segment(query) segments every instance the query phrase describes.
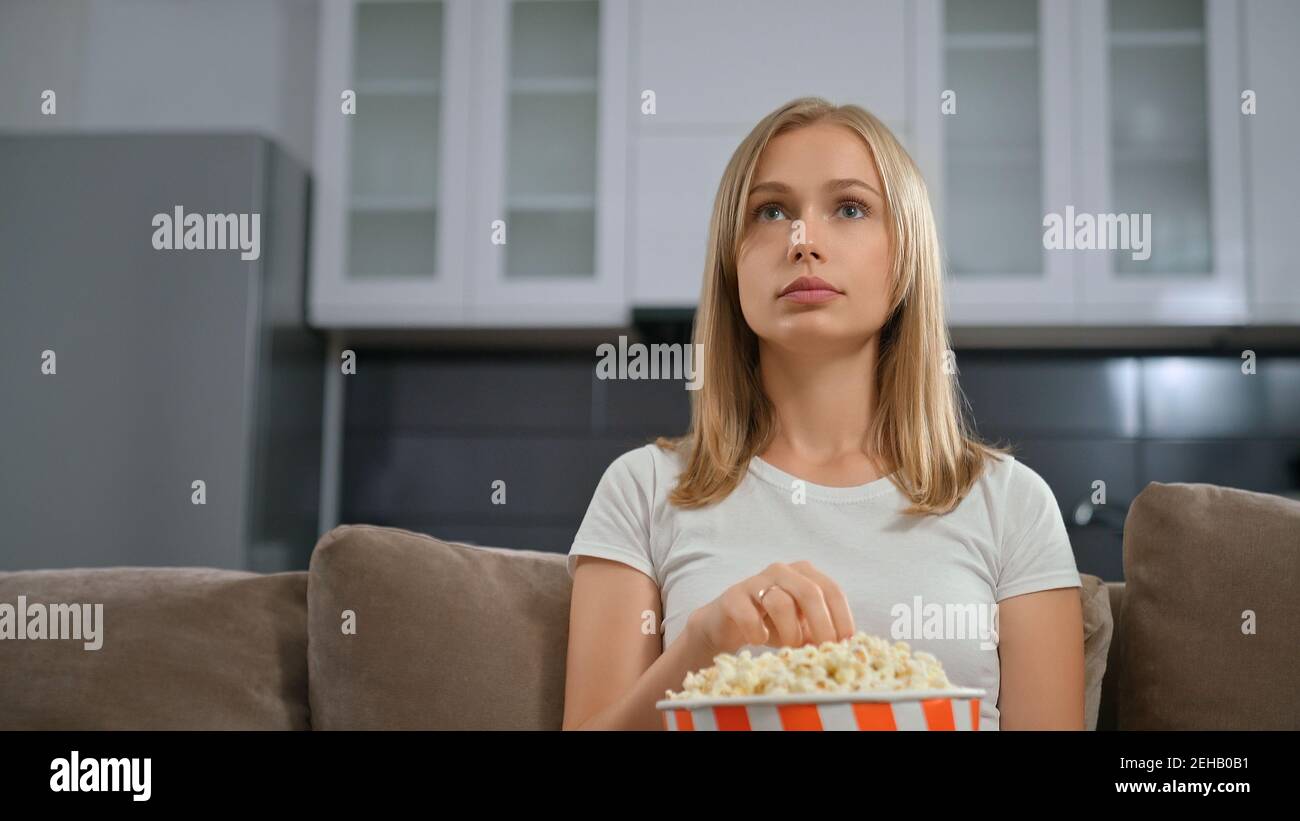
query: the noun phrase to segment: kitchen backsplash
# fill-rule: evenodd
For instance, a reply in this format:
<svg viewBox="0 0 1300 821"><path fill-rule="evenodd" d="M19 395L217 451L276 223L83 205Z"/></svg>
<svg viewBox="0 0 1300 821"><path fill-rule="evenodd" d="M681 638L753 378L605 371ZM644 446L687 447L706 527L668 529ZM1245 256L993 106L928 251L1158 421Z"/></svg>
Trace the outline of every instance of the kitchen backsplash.
<svg viewBox="0 0 1300 821"><path fill-rule="evenodd" d="M402 527L452 541L566 553L603 471L616 456L657 436L684 433L689 420L689 395L679 380L598 380L594 352L412 352L379 348L358 350L357 374L346 377L346 422L340 521ZM1007 352L982 349L957 352L959 376L973 422L984 439L1014 445L1014 453L1049 482L1061 507L1081 572L1122 581L1122 516L1129 502L1149 482L1203 482L1300 497L1300 352L1256 350L1256 373L1244 375L1238 353ZM1089 525L1076 524L1076 508L1090 498L1095 480L1106 482L1107 505L1092 510ZM503 480L507 504L492 504L494 481Z"/></svg>

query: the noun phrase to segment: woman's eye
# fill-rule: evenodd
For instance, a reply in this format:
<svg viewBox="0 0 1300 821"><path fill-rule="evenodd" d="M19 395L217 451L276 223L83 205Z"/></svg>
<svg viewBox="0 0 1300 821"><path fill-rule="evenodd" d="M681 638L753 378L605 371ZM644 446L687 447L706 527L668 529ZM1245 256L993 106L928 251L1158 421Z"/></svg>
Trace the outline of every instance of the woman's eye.
<svg viewBox="0 0 1300 821"><path fill-rule="evenodd" d="M757 212L760 219L766 221L772 221L780 219L785 214L780 206L769 204L760 207Z"/></svg>
<svg viewBox="0 0 1300 821"><path fill-rule="evenodd" d="M865 216L865 210L859 203L843 203L840 207L839 211L840 215L850 219L857 219Z"/></svg>

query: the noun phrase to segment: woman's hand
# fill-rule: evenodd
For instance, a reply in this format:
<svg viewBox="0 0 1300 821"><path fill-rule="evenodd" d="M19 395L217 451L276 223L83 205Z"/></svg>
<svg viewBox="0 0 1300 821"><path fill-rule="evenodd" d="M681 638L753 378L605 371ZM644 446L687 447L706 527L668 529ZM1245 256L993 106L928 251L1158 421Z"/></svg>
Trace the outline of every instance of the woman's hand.
<svg viewBox="0 0 1300 821"><path fill-rule="evenodd" d="M792 564L774 563L761 572L730 587L714 600L692 612L688 618L687 629L714 654L735 652L744 645L793 646L846 639L855 633L853 618L845 596L837 584L806 561L799 561Z"/></svg>

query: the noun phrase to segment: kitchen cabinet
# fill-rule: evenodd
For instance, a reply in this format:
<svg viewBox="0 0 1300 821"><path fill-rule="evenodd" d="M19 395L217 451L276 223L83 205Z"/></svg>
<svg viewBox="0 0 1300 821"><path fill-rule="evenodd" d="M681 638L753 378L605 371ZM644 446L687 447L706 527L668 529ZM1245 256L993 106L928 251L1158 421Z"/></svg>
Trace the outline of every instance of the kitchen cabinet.
<svg viewBox="0 0 1300 821"><path fill-rule="evenodd" d="M1244 248L1244 181L1241 139L1240 4L1237 0L1157 0L1141 3L1111 1L1073 5L1078 55L1076 75L1079 193L1076 205L1083 212L1150 215L1149 247L1135 254L1127 249L1078 254L1079 320L1089 324L1234 324L1250 322Z"/></svg>
<svg viewBox="0 0 1300 821"><path fill-rule="evenodd" d="M311 317L317 326L386 328L429 327L617 325L625 318L622 204L625 200L627 0L329 0L321 11ZM345 113L348 94L355 94L355 113Z"/></svg>
<svg viewBox="0 0 1300 821"><path fill-rule="evenodd" d="M900 0L814 0L797 4L719 0L638 0L632 4L632 91L638 102L647 91L653 93L653 113L634 108L629 137L632 173L629 183L629 299L636 308L693 308L700 297L710 214L717 187L729 157L752 127L775 107L800 96L822 96L836 103L856 103L869 109L906 140L909 132L908 47L911 5Z"/></svg>
<svg viewBox="0 0 1300 821"><path fill-rule="evenodd" d="M1044 249L1042 240L1044 213L1063 210L1073 199L1071 106L1070 85L1070 5L1067 0L1006 0L972 3L939 1L920 4L916 70L919 102L916 127L923 153L917 157L929 186L947 262L946 294L950 322L957 324L1051 324L1071 321L1075 309L1073 255Z"/></svg>
<svg viewBox="0 0 1300 821"><path fill-rule="evenodd" d="M1290 248L1296 167L1291 149L1296 131L1299 11L1280 0L1164 0L1076 3L1065 0L816 0L798 5L722 0L327 0L322 9L311 306L313 323L330 327L599 327L624 325L634 309L691 310L699 301L711 204L730 153L760 118L782 102L805 94L864 105L893 129L921 167L931 192L946 259L946 297L952 326L1300 324L1300 289ZM1130 214L1151 228L1121 249L1083 250L1045 245L1045 217L1058 217L1068 237L1088 219L1105 231L1109 217ZM1251 86L1263 94L1258 115L1242 114L1242 91ZM356 114L340 111L344 91L356 92Z"/></svg>
<svg viewBox="0 0 1300 821"><path fill-rule="evenodd" d="M471 184L471 209L474 216L466 246L470 248L469 315L475 324L525 325L616 326L626 322L623 236L626 195L626 125L632 108L627 96L627 4L621 0L513 0L489 0L475 5L478 83L471 163L478 173ZM504 228L506 242L493 243L493 233Z"/></svg>
<svg viewBox="0 0 1300 821"><path fill-rule="evenodd" d="M1161 325L1229 324L1250 322L1245 251L1239 60L1241 3L1234 0L1069 3L1064 0L992 0L975 3L927 0L918 11L923 31L916 57L919 82L934 106L920 105L917 127L923 144L936 146L931 180L947 258L949 320L954 325L1150 324ZM1053 243L1047 219L1058 219L1067 244ZM956 112L943 113L938 102L947 91L955 95Z"/></svg>

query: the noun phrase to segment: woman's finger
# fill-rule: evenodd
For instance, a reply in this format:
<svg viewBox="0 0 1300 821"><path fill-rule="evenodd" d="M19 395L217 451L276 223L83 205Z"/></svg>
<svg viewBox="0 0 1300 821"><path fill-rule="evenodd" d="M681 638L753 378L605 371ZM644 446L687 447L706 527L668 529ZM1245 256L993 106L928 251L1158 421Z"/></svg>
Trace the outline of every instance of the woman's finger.
<svg viewBox="0 0 1300 821"><path fill-rule="evenodd" d="M836 629L821 587L817 582L788 565L775 565L772 569L772 574L776 580L797 602L799 609L806 619L811 631L803 638L818 644L828 640L836 640Z"/></svg>
<svg viewBox="0 0 1300 821"><path fill-rule="evenodd" d="M779 586L768 586L761 597L756 597L756 605L760 612L764 614L771 626L769 630L774 630L773 637L777 639L780 645L797 646L803 642L803 630L799 623L800 615L795 599L786 591Z"/></svg>
<svg viewBox="0 0 1300 821"><path fill-rule="evenodd" d="M821 587L835 629L835 640L841 640L852 637L856 631L854 620L846 598L838 584L828 576L815 568L810 562L795 562L791 567L810 578Z"/></svg>

